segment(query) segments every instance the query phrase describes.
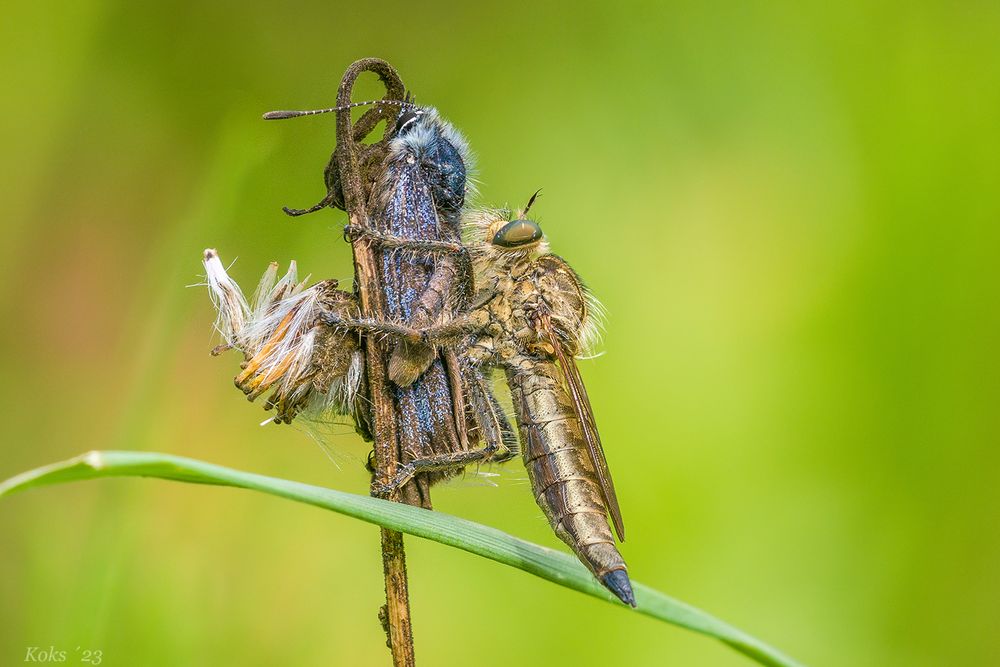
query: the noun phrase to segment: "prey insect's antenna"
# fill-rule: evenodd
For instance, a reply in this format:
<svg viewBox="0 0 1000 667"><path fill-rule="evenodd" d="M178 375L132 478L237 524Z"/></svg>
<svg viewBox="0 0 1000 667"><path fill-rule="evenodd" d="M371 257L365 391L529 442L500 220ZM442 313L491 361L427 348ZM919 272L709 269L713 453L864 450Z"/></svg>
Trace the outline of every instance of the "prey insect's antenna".
<svg viewBox="0 0 1000 667"><path fill-rule="evenodd" d="M526 217L529 210L541 192L541 188L539 188L530 198L527 204L522 213L522 217Z"/></svg>
<svg viewBox="0 0 1000 667"><path fill-rule="evenodd" d="M382 99L380 100L375 100L351 103L346 105L316 110L283 110L271 111L263 114L263 119L268 120L275 120L314 115L344 110L371 105L394 105L403 108L414 108L418 106L411 101L391 100Z"/></svg>

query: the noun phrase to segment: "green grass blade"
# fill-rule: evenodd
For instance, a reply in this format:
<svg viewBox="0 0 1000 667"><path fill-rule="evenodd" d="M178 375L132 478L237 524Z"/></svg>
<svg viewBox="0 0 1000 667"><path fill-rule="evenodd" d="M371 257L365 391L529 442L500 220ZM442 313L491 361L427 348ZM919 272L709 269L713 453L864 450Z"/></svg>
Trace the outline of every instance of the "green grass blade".
<svg viewBox="0 0 1000 667"><path fill-rule="evenodd" d="M525 571L558 584L630 610L599 584L584 566L567 554L530 543L493 528L450 515L368 497L232 469L192 459L157 453L120 451L93 451L77 457L22 473L0 484L0 496L39 486L103 477L139 476L250 489L317 506L385 527L452 546ZM775 667L802 667L799 663L761 641L702 611L637 582L633 582L639 613L718 639L760 664Z"/></svg>

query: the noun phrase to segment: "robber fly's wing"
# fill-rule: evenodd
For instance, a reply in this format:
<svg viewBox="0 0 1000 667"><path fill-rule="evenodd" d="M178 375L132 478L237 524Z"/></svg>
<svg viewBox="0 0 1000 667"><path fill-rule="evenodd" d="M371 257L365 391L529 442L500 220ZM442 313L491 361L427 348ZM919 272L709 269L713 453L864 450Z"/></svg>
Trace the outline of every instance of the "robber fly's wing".
<svg viewBox="0 0 1000 667"><path fill-rule="evenodd" d="M601 490L619 540L624 542L624 527L620 509L613 483L594 418L589 398L572 354L567 353L548 315L541 317L541 327L555 351L573 402L574 409L579 420L589 454L597 474Z"/></svg>

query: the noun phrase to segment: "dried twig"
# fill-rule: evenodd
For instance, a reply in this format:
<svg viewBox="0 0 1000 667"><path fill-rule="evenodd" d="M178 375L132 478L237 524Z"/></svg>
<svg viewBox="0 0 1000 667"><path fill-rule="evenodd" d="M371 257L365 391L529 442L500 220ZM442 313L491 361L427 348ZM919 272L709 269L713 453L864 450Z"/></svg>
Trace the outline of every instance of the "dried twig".
<svg viewBox="0 0 1000 667"><path fill-rule="evenodd" d="M381 539L386 595L386 605L380 613L395 667L415 665L408 592L408 584L402 533L382 528ZM377 105L370 109L352 126L349 109L337 111L337 147L334 156L339 172L345 207L352 225L362 227L368 224L362 167L358 152L358 143L390 112L386 106ZM375 479L386 485L396 472L399 460L399 450L393 401L388 392L385 358L386 354L382 344L370 337L365 343L370 398L373 406L373 423ZM383 292L371 247L363 241L354 240L352 244L354 256L355 281L363 317L382 320L386 312ZM360 72L371 71L378 75L386 87L386 99L403 100L405 89L396 71L382 59L368 58L353 63L345 73L338 92L337 106L350 105L353 86Z"/></svg>

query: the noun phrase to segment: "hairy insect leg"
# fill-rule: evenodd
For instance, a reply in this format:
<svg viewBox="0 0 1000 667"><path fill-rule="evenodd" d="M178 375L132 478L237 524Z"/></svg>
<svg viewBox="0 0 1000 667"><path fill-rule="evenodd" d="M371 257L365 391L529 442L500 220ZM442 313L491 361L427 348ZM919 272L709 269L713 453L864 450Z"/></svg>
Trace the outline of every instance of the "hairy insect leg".
<svg viewBox="0 0 1000 667"><path fill-rule="evenodd" d="M357 319L343 318L334 314L326 314L322 320L327 325L368 335L387 336L413 344L439 345L458 342L463 336L481 329L486 323L488 316L484 311L475 310L460 316L448 322L421 328L416 328L401 324L362 318Z"/></svg>
<svg viewBox="0 0 1000 667"><path fill-rule="evenodd" d="M514 431L503 410L487 383L487 379L478 370L468 367L465 374L465 383L468 388L469 400L482 434L485 444L485 449L491 451L490 460L496 462L505 462L518 454L517 441Z"/></svg>
<svg viewBox="0 0 1000 667"><path fill-rule="evenodd" d="M468 427L466 416L465 399L466 394L461 364L454 349L444 349L441 354L448 378L451 392L453 419L460 449L464 451L469 450Z"/></svg>
<svg viewBox="0 0 1000 667"><path fill-rule="evenodd" d="M445 453L414 460L400 467L393 478L384 484L374 483L373 490L376 495L386 497L407 483L419 473L459 470L473 463L490 462L503 463L517 455L516 439L512 428L498 403L486 385L484 379L477 370L468 369L463 374L471 406L481 430L485 444L481 449L457 452Z"/></svg>
<svg viewBox="0 0 1000 667"><path fill-rule="evenodd" d="M386 483L374 483L372 488L374 496L387 497L407 483L416 475L420 473L448 471L462 468L471 463L483 460L488 456L488 451L484 448L463 452L456 452L436 455L414 460L398 468L395 476Z"/></svg>
<svg viewBox="0 0 1000 667"><path fill-rule="evenodd" d="M344 229L345 240L352 240L361 238L369 240L385 248L410 250L419 252L467 255L468 250L463 244L455 242L425 239L415 239L400 237L357 225L347 224Z"/></svg>

